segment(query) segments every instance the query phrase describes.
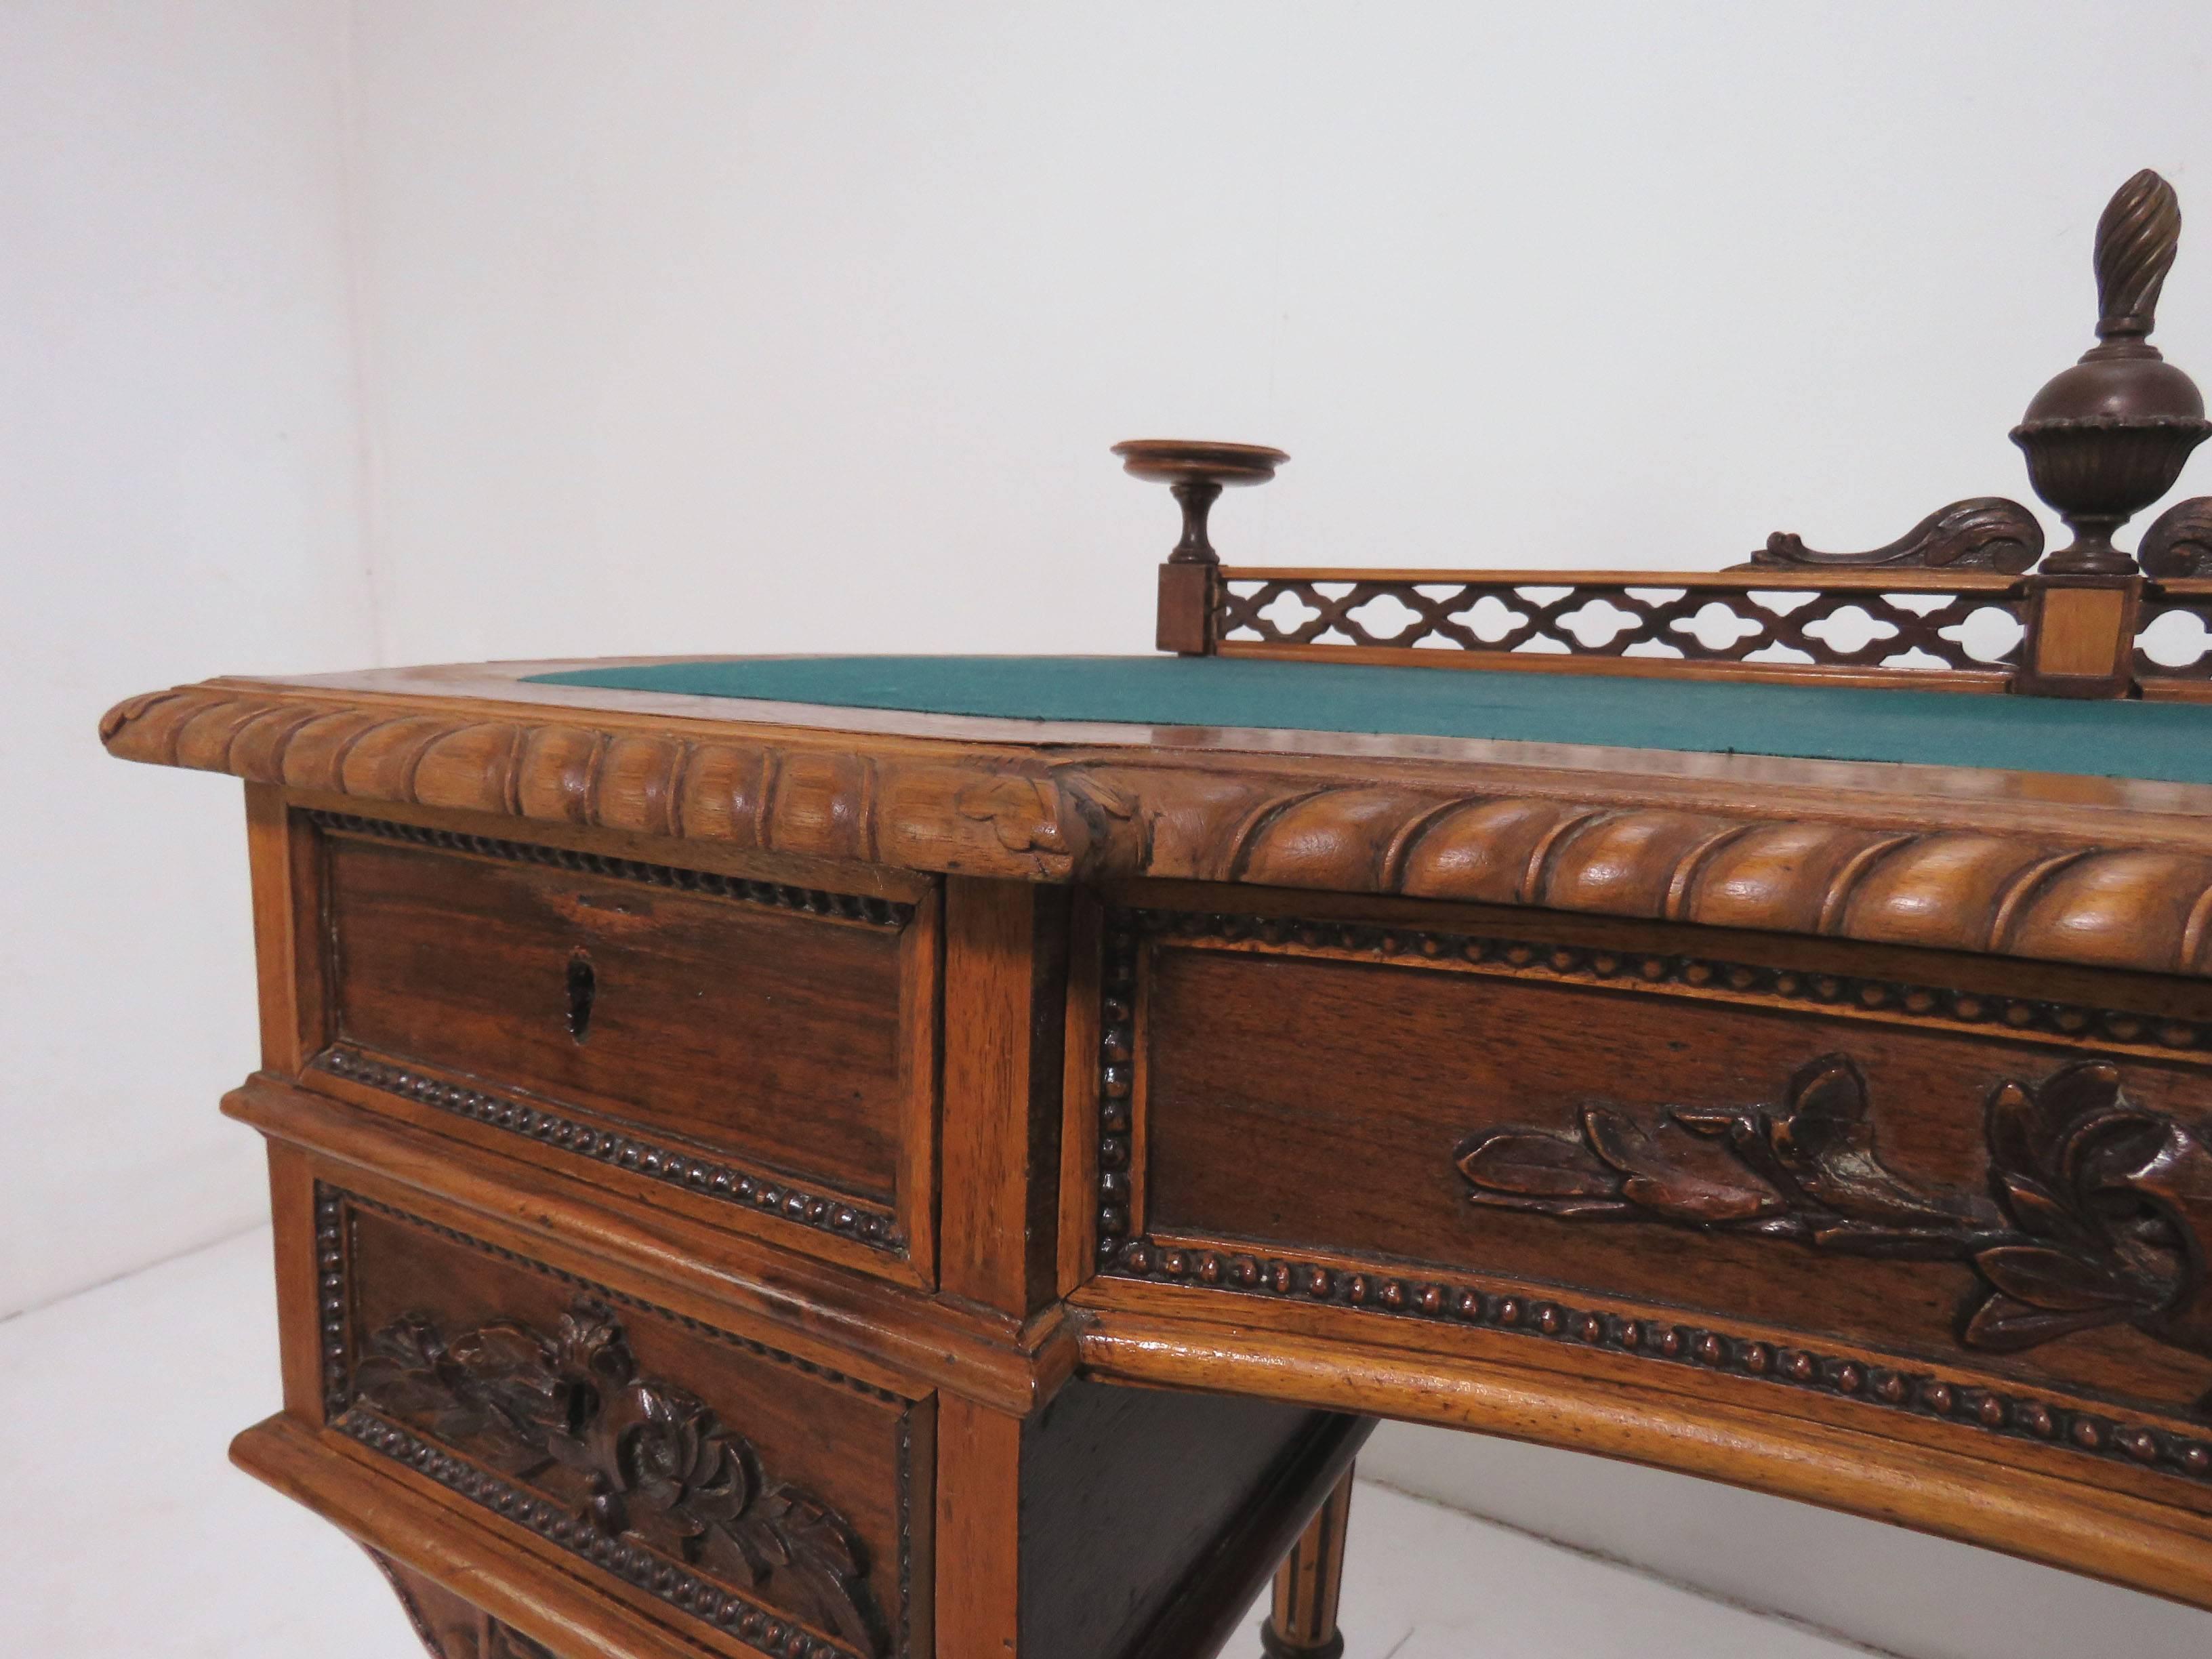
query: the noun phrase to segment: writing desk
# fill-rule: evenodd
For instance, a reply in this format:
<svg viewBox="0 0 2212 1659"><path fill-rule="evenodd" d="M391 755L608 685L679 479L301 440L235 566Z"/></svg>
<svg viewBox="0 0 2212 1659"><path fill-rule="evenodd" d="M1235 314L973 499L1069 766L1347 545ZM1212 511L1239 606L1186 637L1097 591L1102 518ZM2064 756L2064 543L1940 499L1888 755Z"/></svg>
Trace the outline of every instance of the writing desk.
<svg viewBox="0 0 2212 1659"><path fill-rule="evenodd" d="M239 1437L236 1461L345 1528L382 1563L440 1656L1184 1659L1212 1652L1279 1564L1270 1650L1328 1654L1352 1458L1376 1416L1454 1425L1638 1460L1876 1516L2212 1607L2212 662L2151 651L2160 619L2212 608L2207 503L2185 502L2114 572L2105 522L2033 574L2041 532L2010 502L1965 501L1870 555L1824 556L1778 536L1757 571L1699 574L1237 570L1205 542L1207 495L1274 453L1155 444L1130 465L1176 484L1187 532L1160 578L1163 659L836 659L481 666L209 682L125 702L102 727L113 753L246 779L264 1049L225 1109L269 1139L283 1344L283 1412ZM1890 643L1844 645L1815 625L1856 607ZM1596 599L1627 620L1591 643Z"/></svg>

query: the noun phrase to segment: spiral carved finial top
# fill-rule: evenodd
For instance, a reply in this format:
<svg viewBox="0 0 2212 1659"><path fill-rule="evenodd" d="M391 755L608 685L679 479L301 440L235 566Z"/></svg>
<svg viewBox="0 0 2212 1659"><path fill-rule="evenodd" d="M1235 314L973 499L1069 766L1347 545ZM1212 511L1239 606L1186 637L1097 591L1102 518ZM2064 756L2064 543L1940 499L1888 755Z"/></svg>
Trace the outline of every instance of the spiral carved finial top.
<svg viewBox="0 0 2212 1659"><path fill-rule="evenodd" d="M2174 188L2155 172L2146 168L2133 176L2116 191L2104 210L2097 228L2094 260L2101 312L2096 331L2108 351L2157 354L2141 342L2154 328L2155 307L2164 281L2176 258L2182 221Z"/></svg>

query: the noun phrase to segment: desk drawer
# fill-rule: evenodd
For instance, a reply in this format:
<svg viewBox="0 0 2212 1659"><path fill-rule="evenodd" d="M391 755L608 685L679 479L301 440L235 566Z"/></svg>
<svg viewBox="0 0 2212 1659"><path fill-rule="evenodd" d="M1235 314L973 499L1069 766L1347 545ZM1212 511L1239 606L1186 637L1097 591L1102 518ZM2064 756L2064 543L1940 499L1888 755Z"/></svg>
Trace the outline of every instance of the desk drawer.
<svg viewBox="0 0 2212 1659"><path fill-rule="evenodd" d="M325 1073L427 1108L511 1150L518 1137L568 1171L663 1201L672 1187L715 1219L736 1211L797 1224L796 1233L910 1258L928 1212L935 1084L935 895L930 887L896 899L793 887L730 874L319 814L330 1044L315 1062Z"/></svg>
<svg viewBox="0 0 2212 1659"><path fill-rule="evenodd" d="M711 1324L544 1261L528 1239L479 1236L330 1184L316 1184L313 1196L323 1340L324 1416L335 1431L403 1474L419 1495L470 1522L507 1534L496 1571L504 1579L580 1577L595 1594L641 1609L715 1649L754 1650L785 1659L900 1659L928 1650L927 1613L908 1603L928 1573L932 1406L717 1322Z"/></svg>
<svg viewBox="0 0 2212 1659"><path fill-rule="evenodd" d="M2212 1005L2203 986L1982 963L1977 984L1941 983L1954 958L1515 914L1317 914L1132 909L1109 924L1099 1150L1103 1260L1115 1272L1581 1340L1985 1419L2146 1461L2212 1474L2212 1448L2059 1410L2054 1389L2203 1431L2212 1374L2212 1299L2203 1264L2212 1237Z"/></svg>

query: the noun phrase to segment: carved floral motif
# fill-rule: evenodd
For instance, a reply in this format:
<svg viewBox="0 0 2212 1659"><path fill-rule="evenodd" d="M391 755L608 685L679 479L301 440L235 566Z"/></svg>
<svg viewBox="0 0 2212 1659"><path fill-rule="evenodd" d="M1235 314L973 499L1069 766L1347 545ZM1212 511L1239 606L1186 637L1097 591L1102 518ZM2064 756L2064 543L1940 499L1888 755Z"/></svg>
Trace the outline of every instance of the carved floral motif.
<svg viewBox="0 0 2212 1659"><path fill-rule="evenodd" d="M2070 1334L2124 1322L2189 1352L2212 1356L2212 1301L2205 1294L2204 1241L2212 1235L2212 1150L2203 1129L2135 1103L2110 1061L2075 1061L2035 1086L2008 1080L1991 1092L1985 1115L1990 1194L1921 1189L1886 1168L1877 1152L1863 1076L1848 1057L1833 1054L1812 1061L1791 1079L1782 1107L1717 1110L1672 1107L1649 1127L1612 1107L1586 1106L1577 1136L1513 1127L1486 1132L1464 1145L1455 1161L1476 1204L1576 1219L1642 1221L1784 1239L1827 1252L1864 1256L1969 1261L1983 1283L1960 1317L1962 1340L1985 1351L2015 1352Z"/></svg>
<svg viewBox="0 0 2212 1659"><path fill-rule="evenodd" d="M867 1654L883 1650L882 1621L866 1583L864 1548L844 1518L802 1490L769 1475L751 1446L693 1395L641 1375L614 1314L586 1299L576 1304L549 1336L514 1321L489 1323L449 1340L433 1321L410 1314L375 1334L356 1372L356 1392L368 1403L535 1486L570 1498L591 1527L609 1539L628 1534L728 1583L772 1592L777 1603Z"/></svg>

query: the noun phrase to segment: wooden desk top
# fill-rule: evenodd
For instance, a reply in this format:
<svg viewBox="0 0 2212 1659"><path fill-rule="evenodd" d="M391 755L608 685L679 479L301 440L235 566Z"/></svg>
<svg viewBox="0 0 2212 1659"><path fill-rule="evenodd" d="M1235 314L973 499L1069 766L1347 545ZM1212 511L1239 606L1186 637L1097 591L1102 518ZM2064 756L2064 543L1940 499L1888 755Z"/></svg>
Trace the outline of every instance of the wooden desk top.
<svg viewBox="0 0 2212 1659"><path fill-rule="evenodd" d="M921 871L1066 882L1158 877L1517 904L2190 975L2212 972L2212 787L2197 781L1495 738L1012 718L548 683L543 675L640 674L635 662L520 663L389 670L289 679L224 678L130 700L106 717L102 738L118 757L214 770L362 801L462 809L805 856L852 859ZM2075 704L1900 691L1792 690L1792 696L1853 702L1893 698L1966 708L1984 730L2057 720L2073 732L2212 720L2204 705ZM820 674L801 659L723 665L757 690ZM1645 696L1778 693L1776 687L1607 681ZM1448 690L1473 680L1566 684L1577 678L1406 672ZM2160 737L2163 770L2188 771L2193 757ZM1212 663L1200 670L1269 669L1272 664Z"/></svg>

